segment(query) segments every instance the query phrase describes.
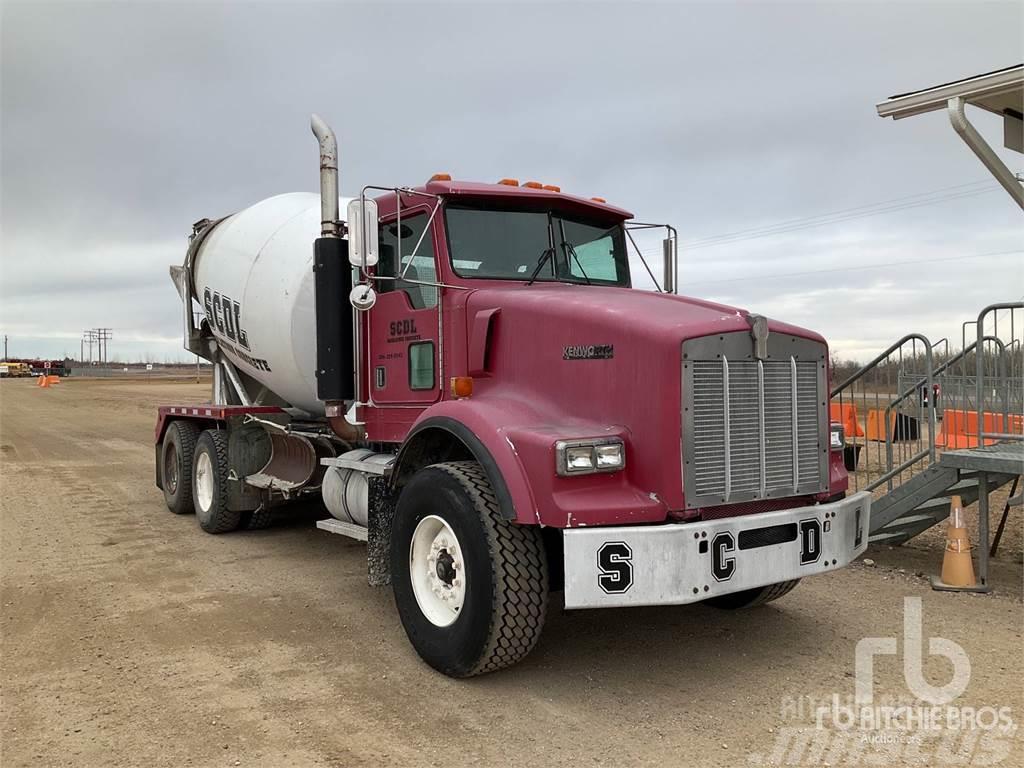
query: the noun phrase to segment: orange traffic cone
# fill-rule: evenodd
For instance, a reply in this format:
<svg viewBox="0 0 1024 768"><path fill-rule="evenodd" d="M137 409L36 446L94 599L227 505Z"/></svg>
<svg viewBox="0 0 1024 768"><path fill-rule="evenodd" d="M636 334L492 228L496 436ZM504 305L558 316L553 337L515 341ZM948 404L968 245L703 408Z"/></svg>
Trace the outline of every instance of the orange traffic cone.
<svg viewBox="0 0 1024 768"><path fill-rule="evenodd" d="M944 554L940 581L933 580L932 586L937 589L948 588L961 588L975 586L976 582L971 556L971 546L964 518L961 496L951 497L951 513L947 530L947 539Z"/></svg>
<svg viewBox="0 0 1024 768"><path fill-rule="evenodd" d="M46 388L50 386L47 376L40 376L38 386L42 388Z"/></svg>

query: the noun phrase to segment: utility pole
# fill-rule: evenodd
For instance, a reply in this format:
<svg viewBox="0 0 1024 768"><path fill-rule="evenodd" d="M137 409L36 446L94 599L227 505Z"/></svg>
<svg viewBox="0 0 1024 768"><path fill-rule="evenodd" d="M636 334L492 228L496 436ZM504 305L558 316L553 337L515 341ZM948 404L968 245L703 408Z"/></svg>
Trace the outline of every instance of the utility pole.
<svg viewBox="0 0 1024 768"><path fill-rule="evenodd" d="M112 329L108 328L97 328L95 331L98 343L98 355L100 364L105 365L108 361L108 343L112 336Z"/></svg>
<svg viewBox="0 0 1024 768"><path fill-rule="evenodd" d="M4 333L4 361L8 361L8 335Z"/></svg>
<svg viewBox="0 0 1024 768"><path fill-rule="evenodd" d="M94 329L88 329L83 331L83 340L88 346L88 363L91 365L93 361L93 344L96 339L96 334Z"/></svg>

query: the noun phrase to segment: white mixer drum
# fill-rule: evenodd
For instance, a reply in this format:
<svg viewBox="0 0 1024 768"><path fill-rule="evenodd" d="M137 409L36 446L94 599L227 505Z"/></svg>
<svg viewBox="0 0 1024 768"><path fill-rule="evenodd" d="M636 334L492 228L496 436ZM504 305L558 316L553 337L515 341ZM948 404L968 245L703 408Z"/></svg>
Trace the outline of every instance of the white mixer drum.
<svg viewBox="0 0 1024 768"><path fill-rule="evenodd" d="M243 372L291 404L314 415L324 415L324 405L317 397L313 258L314 242L320 233L320 197L313 193L289 193L266 199L223 220L209 234L196 255L192 270L193 284L209 324L224 354ZM346 210L348 199L340 200L340 210Z"/></svg>

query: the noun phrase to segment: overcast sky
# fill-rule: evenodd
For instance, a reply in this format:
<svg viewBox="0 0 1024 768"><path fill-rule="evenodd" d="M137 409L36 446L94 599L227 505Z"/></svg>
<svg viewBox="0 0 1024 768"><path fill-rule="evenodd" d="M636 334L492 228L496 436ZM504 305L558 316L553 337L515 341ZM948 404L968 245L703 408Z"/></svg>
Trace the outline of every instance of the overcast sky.
<svg viewBox="0 0 1024 768"><path fill-rule="evenodd" d="M11 356L77 355L82 328L113 327L112 357L186 360L180 341L180 307L166 267L181 260L192 221L225 214L279 192L317 189L317 148L308 128L309 112L320 112L339 133L343 195L366 183L417 185L439 170L463 179L534 178L586 196L600 195L650 221L671 221L681 234L681 292L720 300L821 331L843 357L865 359L908 330L959 338L961 322L992 301L1022 298L1024 286L1024 216L954 133L942 112L897 122L877 117L875 103L890 96L1024 61L1024 4L606 4L338 4L3 2L2 11L0 330L9 335ZM990 115L975 116L991 143L1001 147L1001 123ZM1024 156L999 150L1014 172L1024 167ZM763 230L788 221L801 226L767 236ZM823 226L802 226L832 212Z"/></svg>

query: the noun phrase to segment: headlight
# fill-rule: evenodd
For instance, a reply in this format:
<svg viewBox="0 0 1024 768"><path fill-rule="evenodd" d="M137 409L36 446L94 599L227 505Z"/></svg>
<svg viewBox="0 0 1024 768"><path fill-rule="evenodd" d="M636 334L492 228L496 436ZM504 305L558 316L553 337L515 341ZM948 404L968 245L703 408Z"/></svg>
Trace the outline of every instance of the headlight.
<svg viewBox="0 0 1024 768"><path fill-rule="evenodd" d="M830 426L830 448L833 450L842 450L845 445L845 440L844 429L842 425L837 423L832 423Z"/></svg>
<svg viewBox="0 0 1024 768"><path fill-rule="evenodd" d="M568 476L604 472L611 472L623 469L625 465L624 443L618 438L601 438L601 439L558 441L556 445L556 473L561 476Z"/></svg>

